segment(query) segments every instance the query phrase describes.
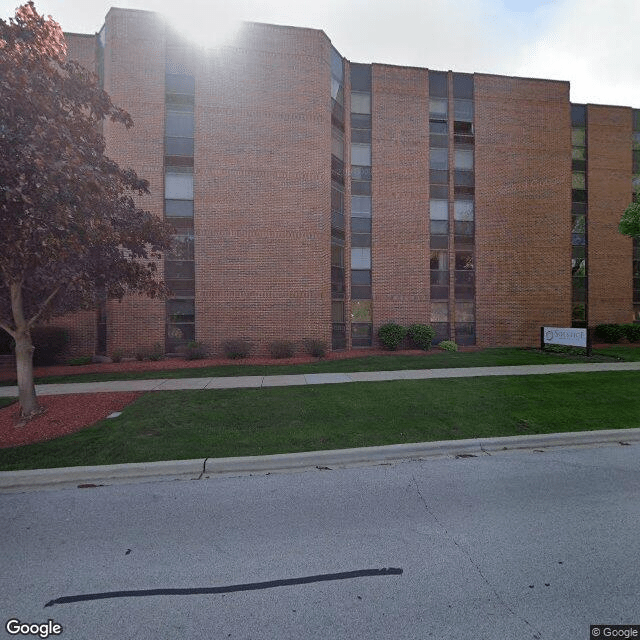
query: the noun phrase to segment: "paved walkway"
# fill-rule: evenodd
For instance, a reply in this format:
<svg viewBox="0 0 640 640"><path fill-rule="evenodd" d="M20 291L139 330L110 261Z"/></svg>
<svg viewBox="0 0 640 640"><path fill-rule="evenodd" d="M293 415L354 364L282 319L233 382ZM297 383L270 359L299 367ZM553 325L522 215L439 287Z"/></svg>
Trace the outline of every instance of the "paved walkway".
<svg viewBox="0 0 640 640"><path fill-rule="evenodd" d="M56 395L105 392L182 390L193 389L265 388L270 387L401 380L414 380L512 375L538 375L564 373L610 371L640 371L640 362L625 362L621 363L584 363L514 366L482 367L361 372L339 373L326 373L291 375L253 376L155 379L35 385L38 395ZM0 387L0 397L15 397L19 394L17 386Z"/></svg>

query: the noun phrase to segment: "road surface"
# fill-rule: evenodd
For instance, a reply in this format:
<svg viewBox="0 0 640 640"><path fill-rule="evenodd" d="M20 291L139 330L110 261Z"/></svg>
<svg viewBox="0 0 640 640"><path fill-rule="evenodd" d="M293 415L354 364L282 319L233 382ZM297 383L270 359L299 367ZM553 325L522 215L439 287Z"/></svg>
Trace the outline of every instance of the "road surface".
<svg viewBox="0 0 640 640"><path fill-rule="evenodd" d="M546 451L514 451L468 458L445 458L353 469L320 469L313 472L161 482L0 495L2 526L0 530L0 607L3 637L44 637L80 640L121 639L394 639L509 639L588 640L590 624L640 624L640 445L599 447ZM11 635L5 626L8 620L17 620L10 629L37 630L23 625L49 624L36 635Z"/></svg>

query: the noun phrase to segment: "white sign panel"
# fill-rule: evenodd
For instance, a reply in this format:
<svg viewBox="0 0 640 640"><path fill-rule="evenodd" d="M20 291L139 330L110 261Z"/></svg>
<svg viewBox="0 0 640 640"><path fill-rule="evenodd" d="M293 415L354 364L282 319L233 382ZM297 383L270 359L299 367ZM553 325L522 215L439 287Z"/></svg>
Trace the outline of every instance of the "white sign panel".
<svg viewBox="0 0 640 640"><path fill-rule="evenodd" d="M587 348L587 332L586 328L565 328L543 327L543 338L544 344L550 344L580 347Z"/></svg>

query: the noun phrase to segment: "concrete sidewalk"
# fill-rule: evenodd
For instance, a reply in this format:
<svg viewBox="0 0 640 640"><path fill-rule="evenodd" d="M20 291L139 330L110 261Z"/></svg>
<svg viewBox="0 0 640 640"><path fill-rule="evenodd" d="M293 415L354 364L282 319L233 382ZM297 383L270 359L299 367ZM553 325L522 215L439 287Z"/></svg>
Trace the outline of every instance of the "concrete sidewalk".
<svg viewBox="0 0 640 640"><path fill-rule="evenodd" d="M539 375L563 373L617 371L640 371L640 362L624 362L620 363L583 363L540 365L481 367L387 371L286 375L155 379L35 385L38 395L58 395L103 392L156 391L198 389L267 388L267 387L330 384L400 380L417 380L490 376ZM0 397L18 397L17 386L0 387Z"/></svg>

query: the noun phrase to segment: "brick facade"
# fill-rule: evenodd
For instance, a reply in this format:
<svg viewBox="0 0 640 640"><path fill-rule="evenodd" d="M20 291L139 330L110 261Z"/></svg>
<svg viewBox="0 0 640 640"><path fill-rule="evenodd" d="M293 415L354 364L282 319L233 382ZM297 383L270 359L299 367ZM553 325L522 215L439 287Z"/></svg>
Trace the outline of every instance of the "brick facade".
<svg viewBox="0 0 640 640"><path fill-rule="evenodd" d="M501 77L477 74L476 79L476 193L477 327L478 343L482 345L518 344L531 346L539 343L540 325L571 327L571 216L571 165L569 83Z"/></svg>
<svg viewBox="0 0 640 640"><path fill-rule="evenodd" d="M226 339L247 337L263 352L271 340L317 338L331 344L331 43L323 31L247 23L233 41L210 52L193 47L173 72L195 77L194 136L195 336L214 353ZM477 74L473 75L475 204L474 266L475 270L475 338L477 345L536 345L541 325L570 326L572 309L571 250L571 109L568 83ZM372 221L371 244L372 308L374 335L381 324L392 321L404 324L430 321L430 169L429 70L373 64L371 92ZM165 77L168 28L155 13L133 10L111 9L98 36L68 34L69 56L103 75L105 90L134 118L134 129L104 123L107 153L123 166L130 166L149 181L151 193L140 204L160 217L164 215ZM617 223L631 196L631 109L588 105L589 279L589 324L632 321L631 241L617 234ZM107 351L130 353L165 344L165 302L129 296L107 307ZM350 289L349 62L345 63L344 124L345 311L349 346ZM95 345L95 312L86 312L58 321L73 328L75 353L91 353ZM453 336L455 320L454 271L451 265L449 312ZM454 174L454 134L450 129L449 171ZM448 213L453 226L453 182L451 178ZM448 263L456 264L452 230ZM449 72L449 109L453 109L452 76Z"/></svg>
<svg viewBox="0 0 640 640"><path fill-rule="evenodd" d="M632 114L630 108L589 105L587 109L587 137L588 161L587 165L588 215L589 324L594 325L602 323L626 323L632 321L632 239L617 232L621 214L631 201L631 164Z"/></svg>
<svg viewBox="0 0 640 640"><path fill-rule="evenodd" d="M373 65L372 118L373 209L372 220L372 281L374 334L379 326L390 321L405 325L429 322L429 138L428 75L425 69Z"/></svg>
<svg viewBox="0 0 640 640"><path fill-rule="evenodd" d="M321 31L247 24L235 44L204 58L196 76L196 116L195 187L196 339L216 348L226 339L244 337L257 344L284 339L298 341L308 338L330 339L330 218L329 214L331 133L328 91L330 43Z"/></svg>

